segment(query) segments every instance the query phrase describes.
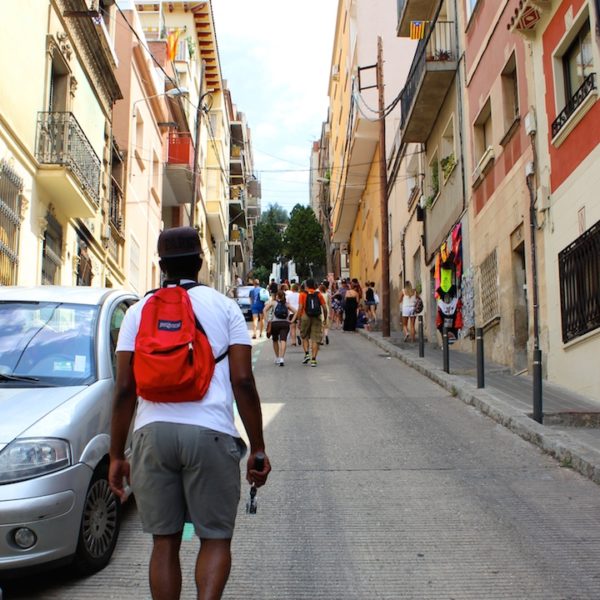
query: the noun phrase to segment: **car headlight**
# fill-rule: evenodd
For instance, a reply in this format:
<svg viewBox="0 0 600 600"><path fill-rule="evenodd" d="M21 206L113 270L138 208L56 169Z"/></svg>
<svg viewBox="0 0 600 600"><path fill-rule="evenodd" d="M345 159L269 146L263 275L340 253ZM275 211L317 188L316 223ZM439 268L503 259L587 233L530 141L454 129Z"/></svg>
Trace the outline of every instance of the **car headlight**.
<svg viewBox="0 0 600 600"><path fill-rule="evenodd" d="M50 438L18 439L6 446L0 453L0 484L16 482L40 476L66 468L71 465L71 454L69 445L65 440Z"/></svg>

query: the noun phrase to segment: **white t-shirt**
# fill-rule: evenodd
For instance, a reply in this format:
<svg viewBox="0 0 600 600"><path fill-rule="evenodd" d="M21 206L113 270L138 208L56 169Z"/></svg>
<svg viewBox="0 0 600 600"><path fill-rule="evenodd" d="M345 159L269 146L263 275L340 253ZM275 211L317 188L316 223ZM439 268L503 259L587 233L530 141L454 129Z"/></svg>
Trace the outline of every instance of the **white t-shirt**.
<svg viewBox="0 0 600 600"><path fill-rule="evenodd" d="M295 292L291 290L286 290L285 294L286 296L286 302L295 309L293 310L298 310L299 302L299 292Z"/></svg>
<svg viewBox="0 0 600 600"><path fill-rule="evenodd" d="M234 422L233 402L234 398L230 379L229 362L227 356L216 364L214 374L207 392L201 401L164 403L147 401L139 397L134 430L153 422L168 422L197 425L239 437ZM215 358L220 357L232 344L251 345L249 333L242 313L234 300L226 297L212 288L205 286L198 286L188 291L195 314L203 327L213 350ZM134 351L137 332L140 324L142 307L150 296L146 296L126 312L119 334L116 351Z"/></svg>

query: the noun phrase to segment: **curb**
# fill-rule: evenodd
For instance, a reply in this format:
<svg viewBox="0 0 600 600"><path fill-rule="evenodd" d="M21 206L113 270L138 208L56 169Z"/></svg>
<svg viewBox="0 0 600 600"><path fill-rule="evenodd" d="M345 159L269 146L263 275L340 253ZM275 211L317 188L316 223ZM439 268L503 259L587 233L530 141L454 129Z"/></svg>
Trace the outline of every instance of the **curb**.
<svg viewBox="0 0 600 600"><path fill-rule="evenodd" d="M459 376L445 373L443 369L434 367L426 360L413 357L390 342L374 336L369 332L357 330L362 335L392 356L398 359L433 381L466 404L475 407L482 413L539 448L560 462L562 466L571 468L600 485L600 452L580 442L567 432L550 430L534 421L526 414L488 392L477 388L473 384Z"/></svg>

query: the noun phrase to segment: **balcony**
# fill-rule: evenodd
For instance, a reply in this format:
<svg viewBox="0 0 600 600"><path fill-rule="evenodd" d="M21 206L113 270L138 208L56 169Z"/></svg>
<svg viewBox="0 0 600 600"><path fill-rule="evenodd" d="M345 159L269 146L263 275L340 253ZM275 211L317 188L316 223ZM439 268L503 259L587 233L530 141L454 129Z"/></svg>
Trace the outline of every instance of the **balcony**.
<svg viewBox="0 0 600 600"><path fill-rule="evenodd" d="M598 94L596 79L596 73L590 73L568 101L566 105L553 122L552 125L552 142L555 147L558 147L581 120L587 111L596 101Z"/></svg>
<svg viewBox="0 0 600 600"><path fill-rule="evenodd" d="M411 68L401 99L402 119L401 127L403 132L402 143L426 143L454 78L457 68L456 46L453 22L443 21L434 23L426 38L420 41Z"/></svg>
<svg viewBox="0 0 600 600"><path fill-rule="evenodd" d="M429 21L440 3L440 0L397 0L398 10L398 20L397 33L398 37L409 37L411 21Z"/></svg>
<svg viewBox="0 0 600 600"><path fill-rule="evenodd" d="M242 147L232 144L230 152L230 171L231 183L234 185L238 185L244 183L244 153Z"/></svg>
<svg viewBox="0 0 600 600"><path fill-rule="evenodd" d="M243 228L246 228L245 199L245 194L243 189L237 188L231 188L229 202L229 222Z"/></svg>
<svg viewBox="0 0 600 600"><path fill-rule="evenodd" d="M194 147L192 138L190 133L180 133L174 132L169 135L168 152L168 160L165 169L165 176L163 179L163 205L168 207L179 206L187 203L191 203L192 197L193 164L194 158Z"/></svg>
<svg viewBox="0 0 600 600"><path fill-rule="evenodd" d="M240 263L244 262L244 250L245 238L244 231L238 228L230 231L229 243L229 247L230 259L232 263Z"/></svg>
<svg viewBox="0 0 600 600"><path fill-rule="evenodd" d="M99 159L73 114L69 112L39 112L38 117L36 135L35 154L40 166L37 177L39 184L52 197L52 202L71 218L92 218L96 213L99 206L101 163Z"/></svg>

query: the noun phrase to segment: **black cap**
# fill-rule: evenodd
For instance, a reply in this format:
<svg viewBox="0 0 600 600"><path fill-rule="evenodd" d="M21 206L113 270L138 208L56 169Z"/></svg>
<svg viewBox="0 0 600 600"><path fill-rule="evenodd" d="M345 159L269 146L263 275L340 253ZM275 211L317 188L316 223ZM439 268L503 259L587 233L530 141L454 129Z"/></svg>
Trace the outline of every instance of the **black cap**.
<svg viewBox="0 0 600 600"><path fill-rule="evenodd" d="M165 230L160 233L157 246L158 252L160 258L172 258L199 255L201 255L201 247L198 232L194 227L184 226L186 227L178 227Z"/></svg>

